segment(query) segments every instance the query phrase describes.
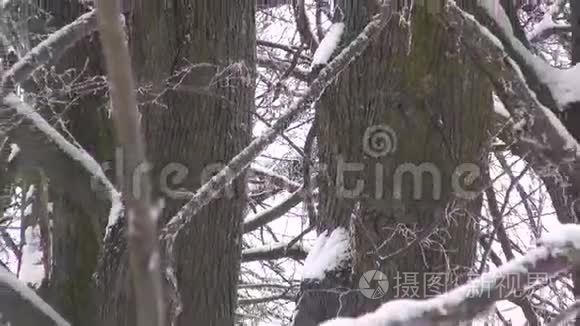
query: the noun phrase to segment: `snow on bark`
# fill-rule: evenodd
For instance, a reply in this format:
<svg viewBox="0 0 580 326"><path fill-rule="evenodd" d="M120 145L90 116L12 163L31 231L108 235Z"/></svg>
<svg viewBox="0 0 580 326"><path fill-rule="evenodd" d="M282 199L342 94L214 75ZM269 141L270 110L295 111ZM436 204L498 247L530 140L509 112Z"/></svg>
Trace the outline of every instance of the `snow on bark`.
<svg viewBox="0 0 580 326"><path fill-rule="evenodd" d="M302 279L320 280L324 279L327 272L331 272L336 270L343 266L350 258L350 240L348 231L341 227L334 229L330 234L328 230L320 234L313 247L310 251L305 261Z"/></svg>
<svg viewBox="0 0 580 326"><path fill-rule="evenodd" d="M527 277L531 275L541 273L547 276L556 274L569 269L580 262L580 225L560 225L559 229L539 241L540 247L531 250L525 255L515 259L482 276L454 289L447 293L427 300L411 300L407 299L395 300L385 303L375 311L356 318L336 318L321 324L321 326L384 326L407 325L452 325L474 319L479 315L488 312L495 302L504 299L515 291L522 291L535 281L535 277ZM517 276L518 282L512 282Z"/></svg>
<svg viewBox="0 0 580 326"><path fill-rule="evenodd" d="M26 312L33 309L40 312L53 322L51 324L62 326L70 326L70 324L63 318L51 307L30 288L21 281L16 278L17 277L4 268L0 267L0 298L2 302L8 301L12 304L0 304L0 315L8 315L16 312L15 308ZM11 309L11 311L5 311L2 309ZM13 307L13 305L17 305L19 307ZM18 319L18 316L13 317ZM11 296L9 298L4 296ZM20 298L13 298L17 296Z"/></svg>
<svg viewBox="0 0 580 326"><path fill-rule="evenodd" d="M317 65L323 65L327 64L330 59L332 55L336 50L339 44L345 28L345 24L341 22L332 24L327 33L323 39L320 43L316 51L313 56L311 69Z"/></svg>
<svg viewBox="0 0 580 326"><path fill-rule="evenodd" d="M11 162L19 153L20 152L20 148L17 144L13 143L9 145L11 150L7 160L7 162Z"/></svg>

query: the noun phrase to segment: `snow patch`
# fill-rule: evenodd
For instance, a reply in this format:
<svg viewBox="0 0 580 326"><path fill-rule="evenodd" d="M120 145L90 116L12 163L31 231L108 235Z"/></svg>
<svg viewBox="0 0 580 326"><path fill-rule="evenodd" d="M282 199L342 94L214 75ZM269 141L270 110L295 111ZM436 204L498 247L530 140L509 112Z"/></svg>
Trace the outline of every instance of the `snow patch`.
<svg viewBox="0 0 580 326"><path fill-rule="evenodd" d="M542 236L538 242L540 244L544 246L551 247L561 247L572 246L576 249L580 249L580 225L574 224L560 224L553 227L550 232Z"/></svg>
<svg viewBox="0 0 580 326"><path fill-rule="evenodd" d="M319 46L313 56L311 68L317 65L323 65L327 64L330 59L332 55L335 51L339 44L345 28L345 24L341 22L332 24L323 40L320 42Z"/></svg>
<svg viewBox="0 0 580 326"><path fill-rule="evenodd" d="M43 254L40 243L41 236L40 233L40 227L38 226L25 228L25 244L22 249L22 259L21 264L20 279L27 284L31 284L36 287L40 285L44 277L44 268L42 261Z"/></svg>
<svg viewBox="0 0 580 326"><path fill-rule="evenodd" d="M10 162L18 155L20 151L20 147L17 144L13 143L9 145L11 146L10 147L11 151L10 153L7 161Z"/></svg>
<svg viewBox="0 0 580 326"><path fill-rule="evenodd" d="M326 272L335 270L350 258L350 240L348 232L346 229L339 227L332 231L332 233L328 236L328 230L320 234L313 247L309 252L304 265L302 279L316 279L320 280L324 279Z"/></svg>

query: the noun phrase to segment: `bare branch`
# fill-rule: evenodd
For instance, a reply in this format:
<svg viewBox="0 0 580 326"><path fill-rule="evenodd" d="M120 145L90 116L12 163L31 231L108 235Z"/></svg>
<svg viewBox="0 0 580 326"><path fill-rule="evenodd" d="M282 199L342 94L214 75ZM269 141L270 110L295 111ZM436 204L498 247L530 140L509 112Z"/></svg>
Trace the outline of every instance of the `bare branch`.
<svg viewBox="0 0 580 326"><path fill-rule="evenodd" d="M145 148L139 120L135 87L132 77L131 62L121 19L121 10L119 2L115 0L98 0L97 4L101 41L103 45L108 71L112 106L117 138L123 150L122 196L128 211L128 240L130 263L135 292L138 325L147 326L160 326L165 325L165 311L160 268L160 256L157 233L157 220L151 205L151 188L146 170L141 167L145 162ZM137 184L135 184L135 173L140 173Z"/></svg>
<svg viewBox="0 0 580 326"><path fill-rule="evenodd" d="M276 206L266 210L249 219L245 220L242 227L243 229L243 233L247 233L255 230L281 217L291 209L297 205L302 201L302 188L300 188Z"/></svg>
<svg viewBox="0 0 580 326"><path fill-rule="evenodd" d="M315 53L318 47L318 42L312 32L309 21L307 14L306 16L305 0L294 0L294 15L295 17L297 30L303 43L308 46L312 53Z"/></svg>
<svg viewBox="0 0 580 326"><path fill-rule="evenodd" d="M284 258L291 258L297 260L302 260L306 258L307 254L307 250L303 246L296 244L288 246L288 243L278 243L270 245L248 249L242 250L242 262L249 262L261 260L272 260Z"/></svg>
<svg viewBox="0 0 580 326"><path fill-rule="evenodd" d="M299 80L303 81L307 81L309 77L309 72L305 70L298 67L291 68L291 63L288 62L278 61L263 55L257 55L257 61L258 65L271 69L278 71L281 73L289 72L290 76Z"/></svg>

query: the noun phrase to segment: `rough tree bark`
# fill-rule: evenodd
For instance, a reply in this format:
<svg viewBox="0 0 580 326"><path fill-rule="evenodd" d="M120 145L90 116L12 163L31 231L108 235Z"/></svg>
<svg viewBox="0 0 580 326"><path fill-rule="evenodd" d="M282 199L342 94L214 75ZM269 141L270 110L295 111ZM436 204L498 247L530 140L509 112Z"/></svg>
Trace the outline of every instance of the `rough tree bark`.
<svg viewBox="0 0 580 326"><path fill-rule="evenodd" d="M133 1L130 23L130 41L137 83L144 88L143 97L147 103L141 107L148 150L148 158L151 163L154 196L165 200L165 207L160 218L161 223L167 222L184 203L185 198L176 198L169 190L185 189L193 192L214 173L249 143L251 135L251 113L253 109L255 50L255 4L248 1L234 3L226 0L189 0L175 2ZM176 274L182 312L177 317L177 325L190 325L194 322L205 325L233 325L237 293L236 287L241 255L241 222L244 216L246 201L245 183L242 177L231 185L232 192L228 192L202 210L178 236L175 250ZM135 325L131 312L133 303L126 280L127 274L125 258L119 261L105 261L105 289L115 288L114 294L106 296L101 312L102 323L109 325ZM176 172L187 172L181 179Z"/></svg>
<svg viewBox="0 0 580 326"><path fill-rule="evenodd" d="M320 163L325 167L319 182L321 195L318 231L332 230L341 227L351 231L352 262L348 269L328 273L323 283L304 280L294 325L309 326L339 315L356 316L373 309L383 301L406 296L393 287L404 273L414 273L418 280L416 296L423 297L435 294L437 289L423 287L422 280L430 273L446 273L462 283L474 262L478 232L476 219L481 207L481 197L470 200L455 196L452 185L454 173L485 169L487 161L487 131L490 125L492 102L490 85L436 19L428 11L439 9L436 0L427 6L416 5L408 21L394 16L381 38L372 44L363 56L341 75L335 86L327 90L318 107L319 130L318 134ZM345 42L363 27L373 13L375 1L359 0L343 0L338 2L347 15ZM356 291L344 291L339 288L356 289L361 275L370 270L380 270L386 275L391 286L382 300L368 300ZM364 144L366 128L387 124L395 133L385 135L392 143L392 151L376 157L369 156ZM425 171L417 177L423 184L414 186L412 172L406 173L401 180L395 177L397 168L407 163L416 164L428 163L441 177L440 185ZM415 230L416 242L392 231L399 223ZM361 191L345 195L344 191L357 189L357 181L365 181ZM475 174L468 190L477 189L481 182ZM393 190L400 185L402 192L401 200L395 199ZM346 163L363 163L358 167L350 164L350 172ZM416 190L421 191L419 199L413 197ZM469 8L470 1L462 1L462 5ZM430 245L422 241L428 238L433 241ZM377 163L383 172L377 172ZM466 168L465 163L474 164Z"/></svg>

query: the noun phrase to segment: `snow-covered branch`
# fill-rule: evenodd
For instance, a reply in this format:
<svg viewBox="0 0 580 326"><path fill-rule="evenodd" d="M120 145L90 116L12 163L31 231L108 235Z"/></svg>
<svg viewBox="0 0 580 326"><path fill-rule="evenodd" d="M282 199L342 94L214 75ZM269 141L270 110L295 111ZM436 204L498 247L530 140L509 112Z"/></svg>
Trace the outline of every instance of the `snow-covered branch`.
<svg viewBox="0 0 580 326"><path fill-rule="evenodd" d="M148 326L158 326L165 325L165 303L161 275L161 259L157 229L157 217L151 204L151 186L145 169L139 169L146 162L145 147L140 124L140 118L137 105L136 90L132 76L131 61L120 13L121 8L118 0L98 0L97 5L100 35L105 56L111 96L112 112L117 140L123 151L122 192L122 196L128 212L128 242L132 281L135 292L137 319L139 325ZM140 173L138 178L136 183L135 173Z"/></svg>
<svg viewBox="0 0 580 326"><path fill-rule="evenodd" d="M58 31L52 34L46 39L37 45L0 77L0 98L8 94L8 90L6 86L10 83L18 84L28 79L33 72L41 66L57 59L62 55L77 42L96 30L97 26L96 12L90 11L76 19L75 21L63 27Z"/></svg>
<svg viewBox="0 0 580 326"><path fill-rule="evenodd" d="M527 84L535 93L540 103L555 112L563 111L580 102L580 89L576 85L580 84L580 65L565 70L552 67L545 61L531 52L515 35L508 17L498 0L478 0L479 5L475 12L475 16L479 22L497 38L496 44L500 44L504 51L519 66Z"/></svg>
<svg viewBox="0 0 580 326"><path fill-rule="evenodd" d="M69 326L71 325L30 288L19 280L9 271L0 266L0 320L12 325L32 325L47 326L51 325L64 326Z"/></svg>
<svg viewBox="0 0 580 326"><path fill-rule="evenodd" d="M109 224L112 225L119 215L122 207L120 194L105 174L100 165L94 159L94 158L81 147L74 145L53 127L37 112L29 105L12 93L5 97L3 103L16 111L17 115L23 117L33 123L33 125L61 150L71 158L79 163L90 175L103 184L110 197L111 203L111 209L109 217Z"/></svg>
<svg viewBox="0 0 580 326"><path fill-rule="evenodd" d="M523 293L537 278L532 275L552 275L569 270L580 263L580 225L565 225L540 241L540 246L529 251L526 255L515 259L501 266L496 270L483 275L445 294L426 300L395 300L385 303L374 312L355 318L337 318L326 322L320 325L327 326L354 326L358 325L373 326L418 325L457 325L464 321L469 321L478 315L486 312L492 307L494 302L508 298L514 293Z"/></svg>
<svg viewBox="0 0 580 326"><path fill-rule="evenodd" d="M523 132L518 141L516 148L526 156L537 172L548 171L552 167L558 167L560 172L568 177L569 182L580 182L580 174L577 168L580 164L580 146L555 115L539 98L536 94L528 85L520 67L509 55L498 39L470 15L466 13L454 4L450 3L443 12L443 21L449 26L449 31L458 37L461 43L473 60L489 77L497 94L511 115L515 126L522 126L519 131Z"/></svg>

